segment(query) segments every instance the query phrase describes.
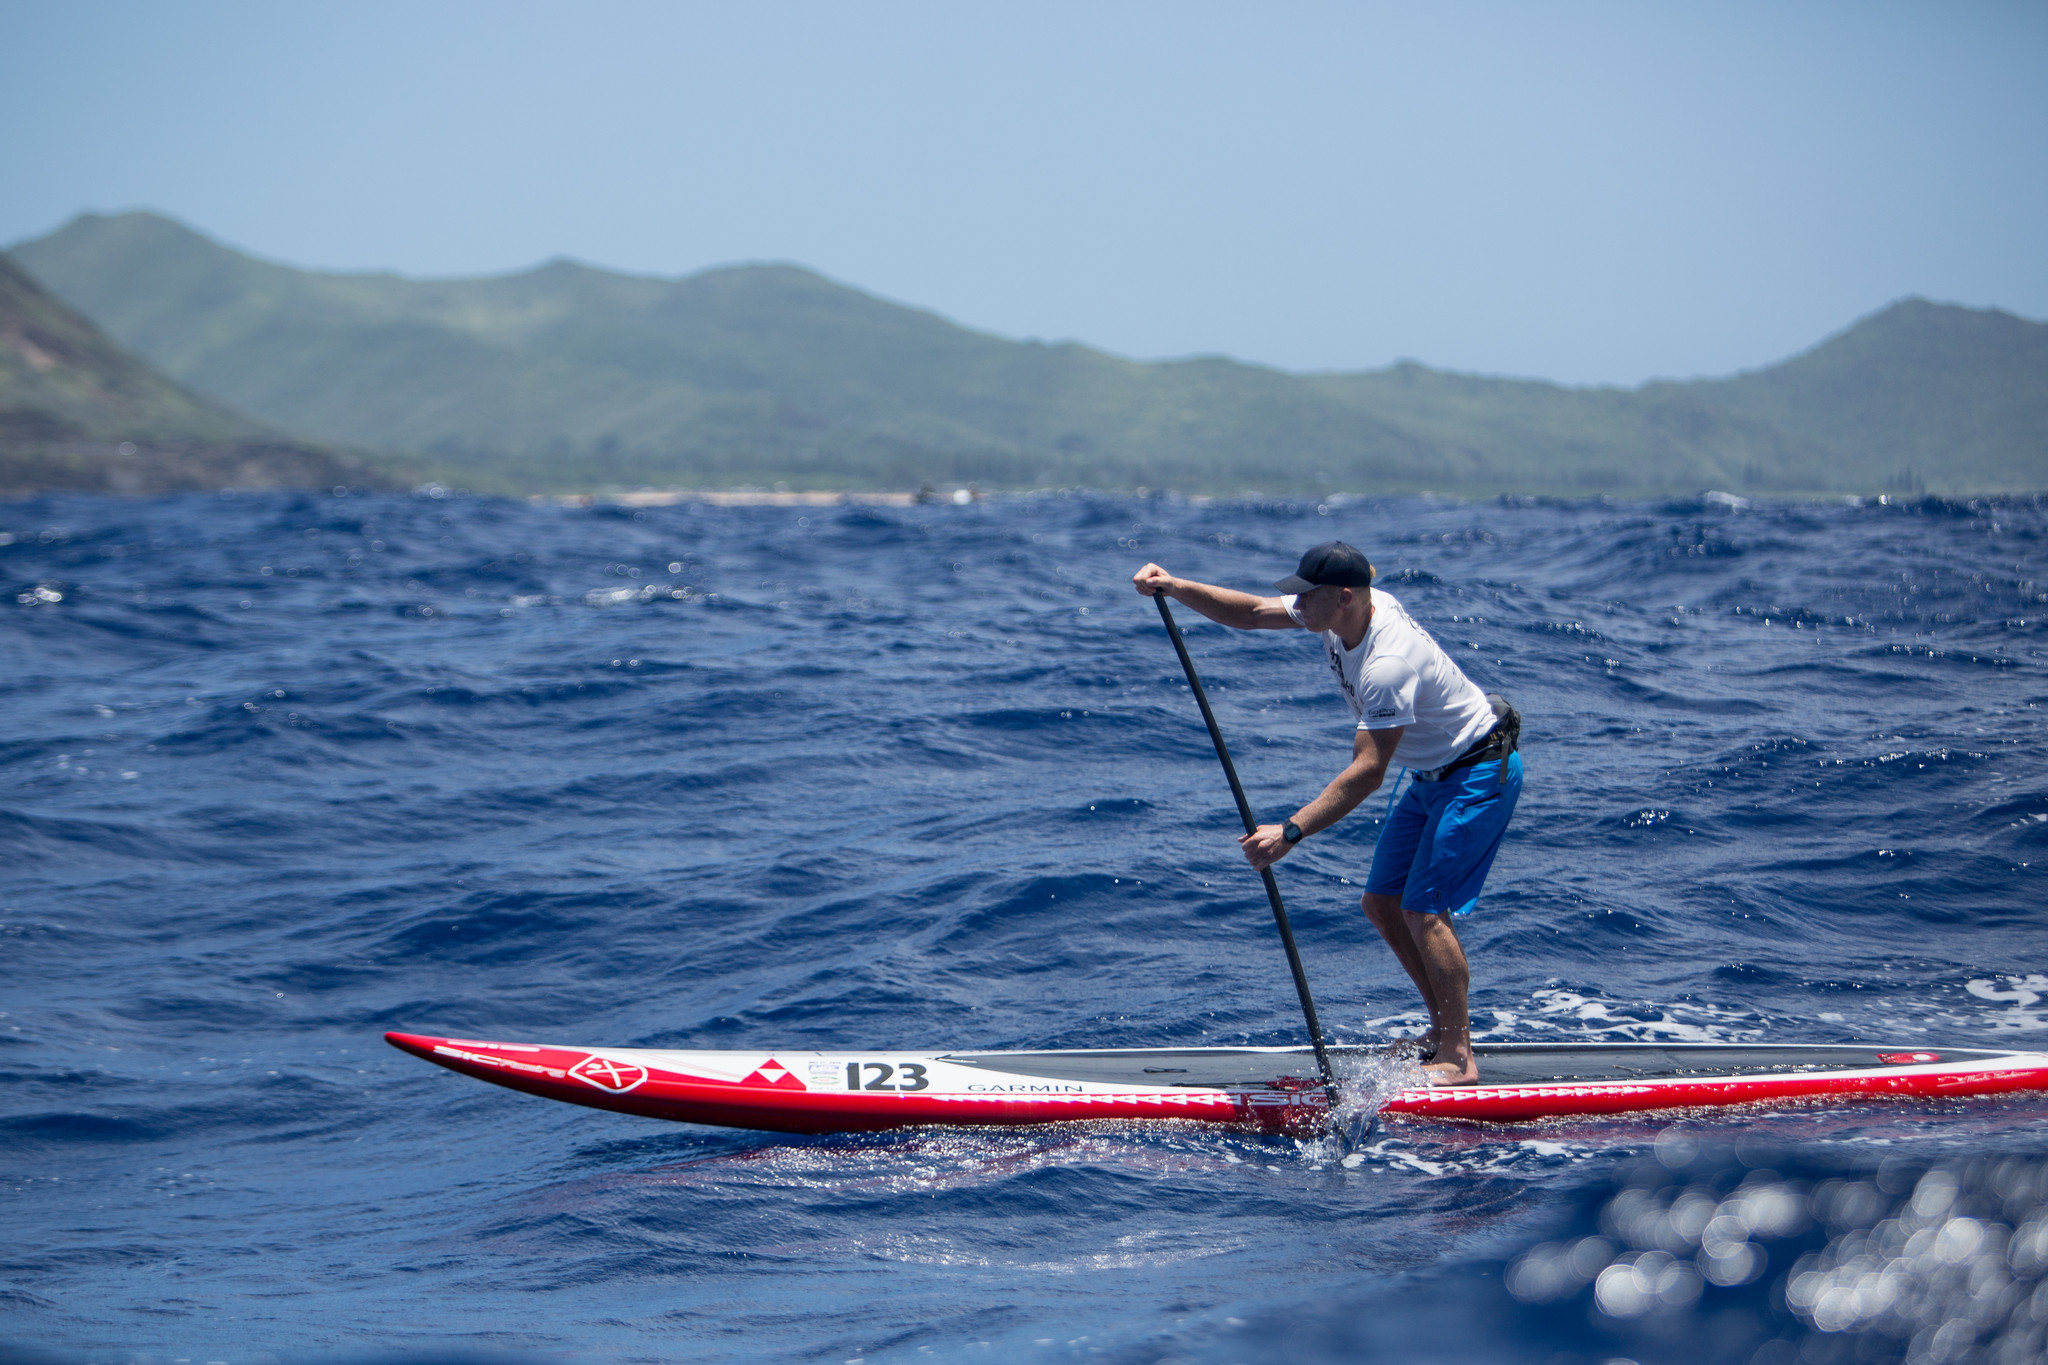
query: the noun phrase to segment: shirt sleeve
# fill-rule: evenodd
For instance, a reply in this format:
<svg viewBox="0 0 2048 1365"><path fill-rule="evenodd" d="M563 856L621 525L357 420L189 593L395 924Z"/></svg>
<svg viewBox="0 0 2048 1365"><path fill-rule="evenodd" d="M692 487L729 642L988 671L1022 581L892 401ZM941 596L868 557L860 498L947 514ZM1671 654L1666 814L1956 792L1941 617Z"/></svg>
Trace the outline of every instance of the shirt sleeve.
<svg viewBox="0 0 2048 1365"><path fill-rule="evenodd" d="M1389 655L1370 659L1361 671L1359 682L1360 718L1357 725L1358 730L1375 730L1410 726L1416 723L1415 703L1419 684L1419 674L1410 664L1398 657Z"/></svg>
<svg viewBox="0 0 2048 1365"><path fill-rule="evenodd" d="M1280 597L1281 604L1288 615L1298 624L1306 626L1298 604L1298 594L1287 594Z"/></svg>

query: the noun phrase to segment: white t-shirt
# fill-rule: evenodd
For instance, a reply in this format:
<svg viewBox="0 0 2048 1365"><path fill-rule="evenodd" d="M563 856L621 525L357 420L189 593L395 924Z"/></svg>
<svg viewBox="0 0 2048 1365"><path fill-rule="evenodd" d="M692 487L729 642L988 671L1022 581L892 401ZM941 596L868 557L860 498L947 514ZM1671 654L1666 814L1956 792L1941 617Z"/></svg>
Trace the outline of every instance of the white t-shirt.
<svg viewBox="0 0 2048 1365"><path fill-rule="evenodd" d="M1370 588L1373 613L1368 631L1356 649L1347 649L1336 631L1320 633L1329 662L1360 730L1407 727L1391 760L1412 769L1427 770L1445 765L1488 733L1497 721L1483 691L1468 679L1428 633L1420 627L1391 594ZM1303 621L1295 594L1279 599L1293 620Z"/></svg>

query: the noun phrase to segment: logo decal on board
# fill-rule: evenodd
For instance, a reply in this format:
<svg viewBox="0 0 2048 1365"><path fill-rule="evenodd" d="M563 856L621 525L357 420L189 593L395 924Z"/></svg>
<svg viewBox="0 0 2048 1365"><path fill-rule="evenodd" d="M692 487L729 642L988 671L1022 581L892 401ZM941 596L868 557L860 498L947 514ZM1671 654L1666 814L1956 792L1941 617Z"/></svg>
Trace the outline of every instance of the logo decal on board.
<svg viewBox="0 0 2048 1365"><path fill-rule="evenodd" d="M739 1084L805 1091L809 1088L787 1068L771 1058L743 1079Z"/></svg>
<svg viewBox="0 0 2048 1365"><path fill-rule="evenodd" d="M1932 1063L1940 1061L1940 1054L1932 1052L1879 1053L1879 1061L1890 1064Z"/></svg>
<svg viewBox="0 0 2048 1365"><path fill-rule="evenodd" d="M592 1055L568 1070L567 1074L596 1088L614 1093L623 1093L635 1089L649 1077L646 1069L635 1064L618 1062Z"/></svg>

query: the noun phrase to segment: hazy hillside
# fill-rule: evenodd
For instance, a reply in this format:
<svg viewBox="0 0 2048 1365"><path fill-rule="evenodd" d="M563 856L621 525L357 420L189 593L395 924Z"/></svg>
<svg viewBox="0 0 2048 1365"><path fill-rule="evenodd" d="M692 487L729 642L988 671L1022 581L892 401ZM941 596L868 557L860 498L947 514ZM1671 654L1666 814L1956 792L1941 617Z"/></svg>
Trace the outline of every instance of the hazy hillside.
<svg viewBox="0 0 2048 1365"><path fill-rule="evenodd" d="M232 486L324 485L378 482L363 466L287 437L191 394L122 351L82 317L44 291L5 254L0 254L0 498L50 490L144 493Z"/></svg>
<svg viewBox="0 0 2048 1365"><path fill-rule="evenodd" d="M1076 345L1047 346L984 335L783 265L724 268L674 281L626 276L561 261L510 277L445 281L307 272L251 259L158 216L84 217L16 252L50 288L176 379L268 421L318 439L423 456L497 487L766 482L854 485L976 479L989 484L1546 491L1728 488L1881 489L1913 477L1938 490L2048 487L2048 325L1915 301L1897 305L1792 361L1731 380L1592 390L1449 374L1410 365L1364 374L1298 376L1217 358L1143 365Z"/></svg>
<svg viewBox="0 0 2048 1365"><path fill-rule="evenodd" d="M1923 486L1939 491L2009 491L2048 488L2048 326L1994 310L1975 310L1910 299L1894 304L1788 361L1723 380L1647 384L1637 389L1586 389L1447 374L1408 364L1368 374L1326 376L1316 382L1387 421L1487 460L1492 451L1514 450L1580 488L1623 487L1640 482L1764 490L1874 489Z"/></svg>
<svg viewBox="0 0 2048 1365"><path fill-rule="evenodd" d="M2048 488L2048 326L1994 310L1971 310L1911 299L1893 306L1785 363L1716 383L1666 387L1691 389L1730 414L1774 429L1839 465L1868 460L1884 468L1912 472L1931 487Z"/></svg>

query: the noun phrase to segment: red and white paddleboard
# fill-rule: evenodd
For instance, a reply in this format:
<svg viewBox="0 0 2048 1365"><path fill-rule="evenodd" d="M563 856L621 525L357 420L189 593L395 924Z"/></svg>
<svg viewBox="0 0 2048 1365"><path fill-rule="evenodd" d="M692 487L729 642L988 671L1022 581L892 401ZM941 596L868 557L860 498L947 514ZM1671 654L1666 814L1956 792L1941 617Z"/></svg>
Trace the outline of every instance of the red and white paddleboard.
<svg viewBox="0 0 2048 1365"><path fill-rule="evenodd" d="M452 1039L392 1032L392 1045L463 1074L552 1099L655 1118L768 1131L819 1133L930 1125L1026 1125L1075 1120L1181 1119L1276 1131L1302 1131L1319 1126L1329 1106L1308 1048L1129 1049L1043 1052L707 1051L572 1047ZM1480 1085L1399 1089L1380 1103L1386 1117L1507 1121L1817 1099L1980 1096L2048 1089L2048 1053L1913 1047L1688 1043L1479 1044ZM1332 1049L1339 1075L1370 1067L1380 1054L1365 1049Z"/></svg>

